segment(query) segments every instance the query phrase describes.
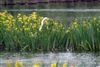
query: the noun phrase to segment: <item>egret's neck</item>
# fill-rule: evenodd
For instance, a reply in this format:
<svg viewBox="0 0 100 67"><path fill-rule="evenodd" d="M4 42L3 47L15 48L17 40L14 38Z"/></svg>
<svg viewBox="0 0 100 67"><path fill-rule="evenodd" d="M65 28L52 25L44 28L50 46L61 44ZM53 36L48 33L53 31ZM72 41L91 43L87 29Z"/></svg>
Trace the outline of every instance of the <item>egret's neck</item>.
<svg viewBox="0 0 100 67"><path fill-rule="evenodd" d="M45 20L47 19L48 20L50 18L44 17L41 22L41 24L39 30L40 32L42 28Z"/></svg>

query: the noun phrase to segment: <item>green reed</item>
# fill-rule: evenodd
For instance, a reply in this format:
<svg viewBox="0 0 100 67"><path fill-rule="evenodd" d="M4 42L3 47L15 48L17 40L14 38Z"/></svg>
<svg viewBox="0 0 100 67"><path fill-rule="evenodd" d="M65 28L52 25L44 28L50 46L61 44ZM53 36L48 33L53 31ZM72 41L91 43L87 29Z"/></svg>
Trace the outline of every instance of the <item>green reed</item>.
<svg viewBox="0 0 100 67"><path fill-rule="evenodd" d="M6 50L13 51L11 50L20 51L30 51L34 52L39 51L66 51L67 49L77 51L99 51L100 49L100 19L97 17L92 18L84 20L76 19L72 22L69 27L69 25L65 27L61 22L51 19L50 18L45 20L43 23L44 23L41 29L42 30L39 30L41 26L41 21L46 17L43 17L39 15L35 12L34 12L31 14L26 15L22 14L17 14L19 15L14 16L7 12L0 12L0 43L2 43L2 45L5 45L3 49Z"/></svg>

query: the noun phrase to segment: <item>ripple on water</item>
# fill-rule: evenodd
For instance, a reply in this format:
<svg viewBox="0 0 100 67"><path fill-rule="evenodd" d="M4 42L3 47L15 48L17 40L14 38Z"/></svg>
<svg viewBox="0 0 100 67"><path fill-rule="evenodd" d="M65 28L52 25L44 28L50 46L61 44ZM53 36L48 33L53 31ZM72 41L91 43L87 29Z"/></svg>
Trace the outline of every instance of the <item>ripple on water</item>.
<svg viewBox="0 0 100 67"><path fill-rule="evenodd" d="M24 62L26 66L31 67L32 64L37 62L38 63L43 63L48 66L50 66L51 63L57 63L58 62L60 64L64 63L68 63L69 67L72 63L73 64L77 67L83 66L88 67L100 67L100 57L99 53L98 55L91 53L73 53L69 52L63 53L51 53L53 52L45 54L41 53L37 54L32 54L26 53L26 54L12 53L5 53L1 55L0 56L0 65L3 67L4 67L4 65L6 61L6 60L10 59L11 60L15 63L16 60L20 60ZM27 57L29 55L32 57Z"/></svg>

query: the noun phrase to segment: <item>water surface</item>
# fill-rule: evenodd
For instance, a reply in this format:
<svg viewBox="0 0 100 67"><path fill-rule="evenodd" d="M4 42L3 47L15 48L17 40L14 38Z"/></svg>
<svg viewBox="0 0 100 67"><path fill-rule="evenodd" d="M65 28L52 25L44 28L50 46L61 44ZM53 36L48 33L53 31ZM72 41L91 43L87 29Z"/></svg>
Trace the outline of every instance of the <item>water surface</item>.
<svg viewBox="0 0 100 67"><path fill-rule="evenodd" d="M98 53L73 53L69 52L61 53L54 53L50 52L52 53L45 53L47 54L41 53L32 54L30 53L20 53L22 54L18 53L4 53L0 55L0 66L2 67L6 67L5 64L6 64L6 60L10 59L10 61L11 59L13 63L11 64L14 65L16 60L20 60L24 62L24 66L27 67L33 67L31 66L35 63L40 63L41 66L41 63L44 63L46 67L50 67L50 64L53 63L58 63L59 65L59 67L62 67L60 66L64 63L67 63L68 65L68 67L71 67L72 63L73 65L74 63L75 67L100 67L100 54Z"/></svg>

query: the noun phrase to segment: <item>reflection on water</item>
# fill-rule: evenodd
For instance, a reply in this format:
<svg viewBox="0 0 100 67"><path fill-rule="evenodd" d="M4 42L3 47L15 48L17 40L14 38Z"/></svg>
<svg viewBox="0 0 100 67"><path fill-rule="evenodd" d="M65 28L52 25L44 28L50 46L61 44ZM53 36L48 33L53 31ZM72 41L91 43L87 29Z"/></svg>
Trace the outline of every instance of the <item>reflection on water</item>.
<svg viewBox="0 0 100 67"><path fill-rule="evenodd" d="M0 65L1 67L5 67L5 63L8 58L14 62L19 59L20 60L24 62L25 67L32 67L33 64L38 62L42 62L47 66L45 67L50 67L50 64L53 63L57 63L58 61L59 67L62 65L60 64L67 63L68 65L68 67L70 67L73 63L75 66L76 67L100 67L100 54L98 53L99 54L89 53L74 53L68 52L66 53L49 53L45 54L41 53L37 54L32 55L34 54L25 53L21 54L16 53L10 54L12 53L5 53L0 56Z"/></svg>
<svg viewBox="0 0 100 67"><path fill-rule="evenodd" d="M47 12L46 10L42 11L36 11L42 16L43 16L55 19L61 22L65 22L66 24L66 22L70 23L72 19L77 17L81 19L89 17L89 18L93 16L100 16L100 9L99 11L100 7L100 3L95 1L96 2L83 2L77 1L79 2L75 2L65 3L67 2L63 3L65 2L61 3L48 3L50 2L46 3L39 3L28 5L29 4L23 5L12 5L14 6L10 5L7 5L3 6L5 5L0 5L0 10L6 10L4 9L8 10L12 10L14 11L9 11L14 15L15 15L20 12L21 13L27 14L32 12L36 10L32 10L35 9L49 9ZM78 12L80 11L73 11L75 10L71 11L66 11L67 8L67 10L74 9L83 9L84 10L85 9L97 9L97 11L93 11L92 13L92 10L90 12L88 11L82 12L83 11ZM62 11L60 11L55 9L64 9L66 10ZM54 9L57 11L52 11L53 8ZM31 9L29 10L25 10L22 9ZM24 10L23 11L18 10L20 9ZM49 10L50 10L51 10L50 12Z"/></svg>
<svg viewBox="0 0 100 67"><path fill-rule="evenodd" d="M100 4L98 1L93 2L95 1L89 2L83 2L79 1L77 2L58 2L50 3L52 2L44 3L40 3L32 4L28 4L20 5L22 4L10 5L0 5L0 9L48 9L46 8L53 9L59 9L64 8L64 9L68 8L68 9L72 8L77 9L83 8L84 9L88 8L91 9L99 9L100 7L99 8Z"/></svg>

